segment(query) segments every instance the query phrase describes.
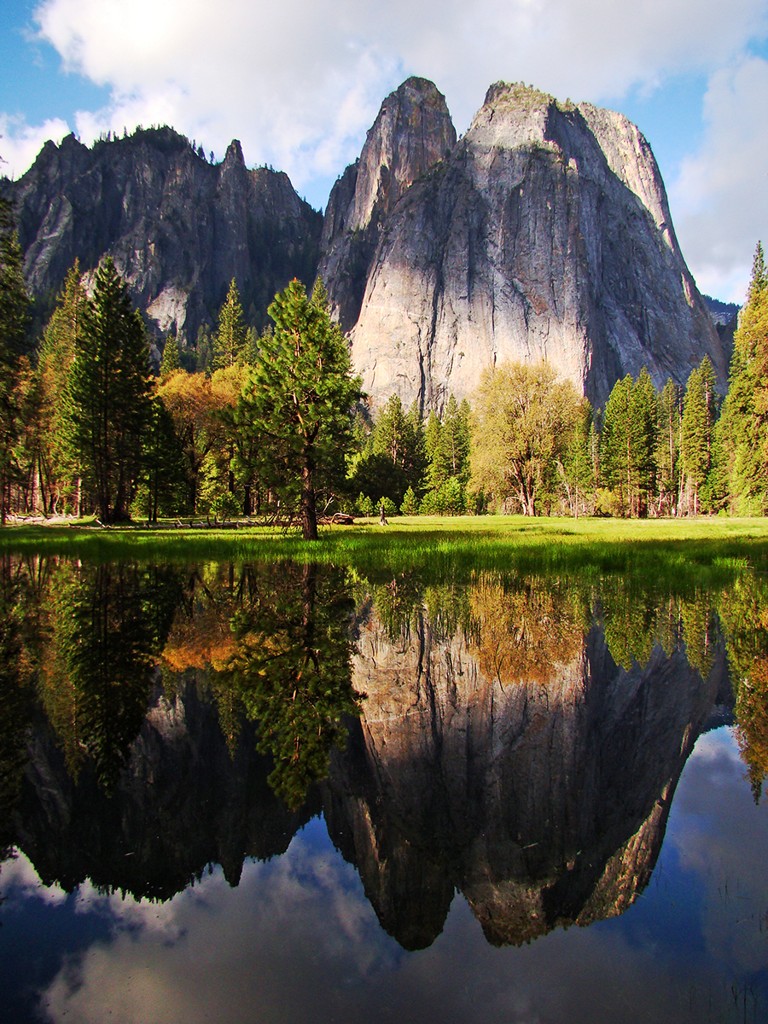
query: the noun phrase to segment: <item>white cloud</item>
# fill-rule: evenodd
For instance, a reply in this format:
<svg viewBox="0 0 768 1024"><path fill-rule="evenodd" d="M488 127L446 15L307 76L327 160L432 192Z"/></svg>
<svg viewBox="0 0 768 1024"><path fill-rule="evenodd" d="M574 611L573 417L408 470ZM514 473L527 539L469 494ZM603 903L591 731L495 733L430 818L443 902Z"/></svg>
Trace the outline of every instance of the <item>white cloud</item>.
<svg viewBox="0 0 768 1024"><path fill-rule="evenodd" d="M430 78L444 92L459 132L465 131L492 81L523 80L560 96L617 106L631 90L654 91L681 73L710 76L705 110L707 137L701 151L686 162L673 193L672 207L684 251L702 288L723 298L742 299L757 229L764 231L766 191L758 169L766 164L766 135L761 130L760 101L768 94L765 61L748 56L749 46L768 34L768 0L642 0L626 7L609 0L432 0L392 0L385 6L374 0L282 0L277 4L247 0L85 0L43 0L34 12L41 39L55 48L65 69L109 90L110 102L101 109L77 111L71 125L87 144L104 131L168 123L221 158L231 138L240 138L249 165L266 163L288 172L296 188L316 205L324 204L331 182L357 155L384 96L412 73ZM47 136L59 140L68 129L61 119L34 126L4 119L0 147L11 174L22 174Z"/></svg>
<svg viewBox="0 0 768 1024"><path fill-rule="evenodd" d="M318 174L339 173L351 158L395 75L394 60L356 32L357 9L351 2L306 4L298 0L266 5L243 4L240 0L220 0L215 6L201 0L144 0L126 5L119 0L50 0L37 11L42 36L60 52L66 68L112 90L110 107L79 117L78 127L86 141L101 130L168 122L221 156L232 137L241 138L248 163L270 163L287 171L300 189Z"/></svg>
<svg viewBox="0 0 768 1024"><path fill-rule="evenodd" d="M67 895L58 884L44 886L36 870L26 855L16 849L9 858L0 863L0 877L2 881L3 897L13 899L37 899L49 905L57 905L66 901Z"/></svg>
<svg viewBox="0 0 768 1024"><path fill-rule="evenodd" d="M167 121L221 155L231 138L240 137L249 163L269 162L286 170L301 190L317 175L337 174L355 155L383 97L410 73L430 77L445 92L460 131L464 131L490 83L498 79L527 80L558 95L599 101L617 97L638 83L651 87L669 74L728 60L765 24L766 0L733 0L726 8L717 0L647 0L621 9L611 0L479 0L471 6L463 0L394 0L386 6L372 0L283 0L277 5L239 0L132 0L47 0L36 11L42 37L57 49L66 67L113 91L110 108L78 118L82 133Z"/></svg>
<svg viewBox="0 0 768 1024"><path fill-rule="evenodd" d="M705 138L698 152L684 161L671 193L677 228L683 250L689 257L692 271L702 289L723 299L740 302L744 301L755 246L759 238L768 243L768 133L764 130L765 104L768 97L768 61L755 57L748 57L712 75L704 102ZM725 290L714 293L719 286Z"/></svg>
<svg viewBox="0 0 768 1024"><path fill-rule="evenodd" d="M343 984L335 993L333 979L348 979L352 996L362 982L393 961L393 942L382 936L353 869L331 850L313 851L300 834L284 856L268 863L246 863L237 890L228 887L220 868L165 904L98 895L81 885L80 892L89 903L85 910L110 917L112 927L109 939L97 941L68 959L41 997L51 1019L87 1023L105 1020L185 1022L258 1020L273 1021L315 1019L323 1000L348 1009ZM337 1019L351 1019L349 1013L341 1012Z"/></svg>
<svg viewBox="0 0 768 1024"><path fill-rule="evenodd" d="M21 118L0 113L0 173L13 179L24 173L34 160L45 142L49 140L58 143L72 130L63 119L49 119L39 125L29 126Z"/></svg>

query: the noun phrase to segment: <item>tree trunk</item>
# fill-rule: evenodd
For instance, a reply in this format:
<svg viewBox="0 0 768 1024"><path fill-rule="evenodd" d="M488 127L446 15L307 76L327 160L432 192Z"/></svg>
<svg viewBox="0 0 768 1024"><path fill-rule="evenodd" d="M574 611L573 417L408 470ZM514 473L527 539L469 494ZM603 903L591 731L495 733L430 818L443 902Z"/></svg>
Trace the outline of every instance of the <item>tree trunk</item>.
<svg viewBox="0 0 768 1024"><path fill-rule="evenodd" d="M314 456L311 450L305 450L302 475L301 516L303 536L305 540L318 540L316 505L316 498L314 486Z"/></svg>

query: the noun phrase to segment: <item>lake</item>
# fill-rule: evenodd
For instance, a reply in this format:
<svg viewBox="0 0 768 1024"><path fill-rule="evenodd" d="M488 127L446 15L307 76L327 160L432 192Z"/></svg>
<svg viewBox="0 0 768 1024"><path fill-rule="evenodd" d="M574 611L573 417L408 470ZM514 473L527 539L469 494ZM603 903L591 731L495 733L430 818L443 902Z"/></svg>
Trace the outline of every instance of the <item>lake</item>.
<svg viewBox="0 0 768 1024"><path fill-rule="evenodd" d="M763 791L768 759L768 580L744 568L704 582L626 579L611 573L390 573L288 563L107 563L0 556L0 1019L10 1022L311 1022L620 1022L765 1022L768 1018L768 814Z"/></svg>

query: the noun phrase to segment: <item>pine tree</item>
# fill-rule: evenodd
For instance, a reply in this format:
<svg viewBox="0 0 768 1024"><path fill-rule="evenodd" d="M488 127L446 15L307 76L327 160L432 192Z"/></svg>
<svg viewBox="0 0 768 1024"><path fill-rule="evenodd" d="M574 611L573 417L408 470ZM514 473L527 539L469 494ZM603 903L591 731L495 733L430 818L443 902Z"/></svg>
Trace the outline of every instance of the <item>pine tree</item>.
<svg viewBox="0 0 768 1024"><path fill-rule="evenodd" d="M594 441L594 427L592 410L588 402L584 400L574 426L569 443L564 452L561 464L561 474L569 511L575 517L593 512L595 499L595 471L592 449Z"/></svg>
<svg viewBox="0 0 768 1024"><path fill-rule="evenodd" d="M731 508L738 514L765 514L768 510L768 281L762 247L757 243L747 301L740 315L730 370L729 387L716 432L715 444L721 453L723 471L728 480Z"/></svg>
<svg viewBox="0 0 768 1024"><path fill-rule="evenodd" d="M642 516L647 513L649 500L655 492L657 429L657 395L650 376L643 368L636 381L629 375L616 382L609 396L604 413L600 444L600 468L601 482L616 493L619 509L625 514Z"/></svg>
<svg viewBox="0 0 768 1024"><path fill-rule="evenodd" d="M432 487L432 469L439 446L442 427L441 421L434 410L429 413L424 429L424 439L425 457L427 462L428 472L428 482Z"/></svg>
<svg viewBox="0 0 768 1024"><path fill-rule="evenodd" d="M657 406L658 396L647 368L643 367L632 389L632 418L638 494L635 514L642 516L646 515L651 500L656 490L656 469L655 456L657 441L658 410Z"/></svg>
<svg viewBox="0 0 768 1024"><path fill-rule="evenodd" d="M324 289L319 281L310 299L301 283L294 279L274 300L268 311L275 325L273 335L263 335L258 362L251 369L240 399L240 421L248 424L261 445L259 477L290 505L298 501L304 539L317 539L317 496L323 488L331 489L345 479L345 458L350 446L354 405L360 398L360 380L352 376L348 345L339 327L331 319Z"/></svg>
<svg viewBox="0 0 768 1024"><path fill-rule="evenodd" d="M460 405L451 393L442 421L438 439L432 455L429 471L429 481L432 488L439 489L449 478L454 477L465 480L468 472L470 440L469 407L466 400Z"/></svg>
<svg viewBox="0 0 768 1024"><path fill-rule="evenodd" d="M353 492L360 490L377 500L380 496L387 498L399 507L409 486L415 491L420 491L426 462L424 430L418 411L414 404L406 414L399 395L393 394L377 415L367 450L356 466L353 478Z"/></svg>
<svg viewBox="0 0 768 1024"><path fill-rule="evenodd" d="M69 462L67 449L63 439L63 399L70 371L81 336L84 312L88 299L82 283L79 263L75 261L66 278L54 310L44 331L37 367L40 396L38 443L38 461L41 493L46 512L53 512L61 500L74 493L76 472Z"/></svg>
<svg viewBox="0 0 768 1024"><path fill-rule="evenodd" d="M386 456L393 465L398 466L404 469L410 460L410 449L412 441L408 420L399 395L393 393L379 413L376 419L372 436L372 446L374 453Z"/></svg>
<svg viewBox="0 0 768 1024"><path fill-rule="evenodd" d="M706 484L713 462L713 450L714 430L717 413L716 377L710 359L705 355L700 365L691 372L687 383L683 404L680 453L689 511L696 516L700 510L700 494Z"/></svg>
<svg viewBox="0 0 768 1024"><path fill-rule="evenodd" d="M152 399L150 415L143 441L143 469L140 493L141 501L137 500L136 504L142 507L149 523L156 523L160 514L177 514L183 503L185 484L184 454L175 430L172 416L160 398L156 396Z"/></svg>
<svg viewBox="0 0 768 1024"><path fill-rule="evenodd" d="M149 349L141 316L131 306L126 286L118 274L111 259L107 257L96 273L93 296L84 310L82 329L68 380L64 405L64 433L70 453L92 495L97 512L106 523L128 519L130 505L141 468L143 434L150 417Z"/></svg>
<svg viewBox="0 0 768 1024"><path fill-rule="evenodd" d="M161 360L159 376L161 380L166 379L171 374L180 368L180 353L178 339L175 333L170 333L166 339Z"/></svg>
<svg viewBox="0 0 768 1024"><path fill-rule="evenodd" d="M22 274L22 255L14 225L11 208L6 200L0 198L0 522L5 523L11 500L11 486L18 475L15 447L20 430L16 391L29 313L29 302Z"/></svg>
<svg viewBox="0 0 768 1024"><path fill-rule="evenodd" d="M213 340L212 369L220 369L232 366L241 361L248 339L248 332L235 279L231 280L226 299L220 310L217 331Z"/></svg>
<svg viewBox="0 0 768 1024"><path fill-rule="evenodd" d="M680 493L680 442L682 419L682 388L669 378L658 398L658 420L656 454L658 509L660 514L677 515Z"/></svg>

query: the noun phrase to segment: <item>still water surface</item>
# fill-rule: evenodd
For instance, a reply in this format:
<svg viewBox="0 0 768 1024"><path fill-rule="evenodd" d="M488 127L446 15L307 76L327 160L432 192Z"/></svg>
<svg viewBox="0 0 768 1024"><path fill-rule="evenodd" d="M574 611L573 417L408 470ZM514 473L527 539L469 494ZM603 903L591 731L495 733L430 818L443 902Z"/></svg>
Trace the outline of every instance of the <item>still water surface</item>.
<svg viewBox="0 0 768 1024"><path fill-rule="evenodd" d="M768 1021L768 814L762 792L768 752L768 586L748 573L710 588L628 587L619 579L482 574L470 579L368 578L346 570L306 566L133 566L8 559L2 564L0 848L0 1019L11 1021L232 1022L258 1021L657 1022Z"/></svg>

